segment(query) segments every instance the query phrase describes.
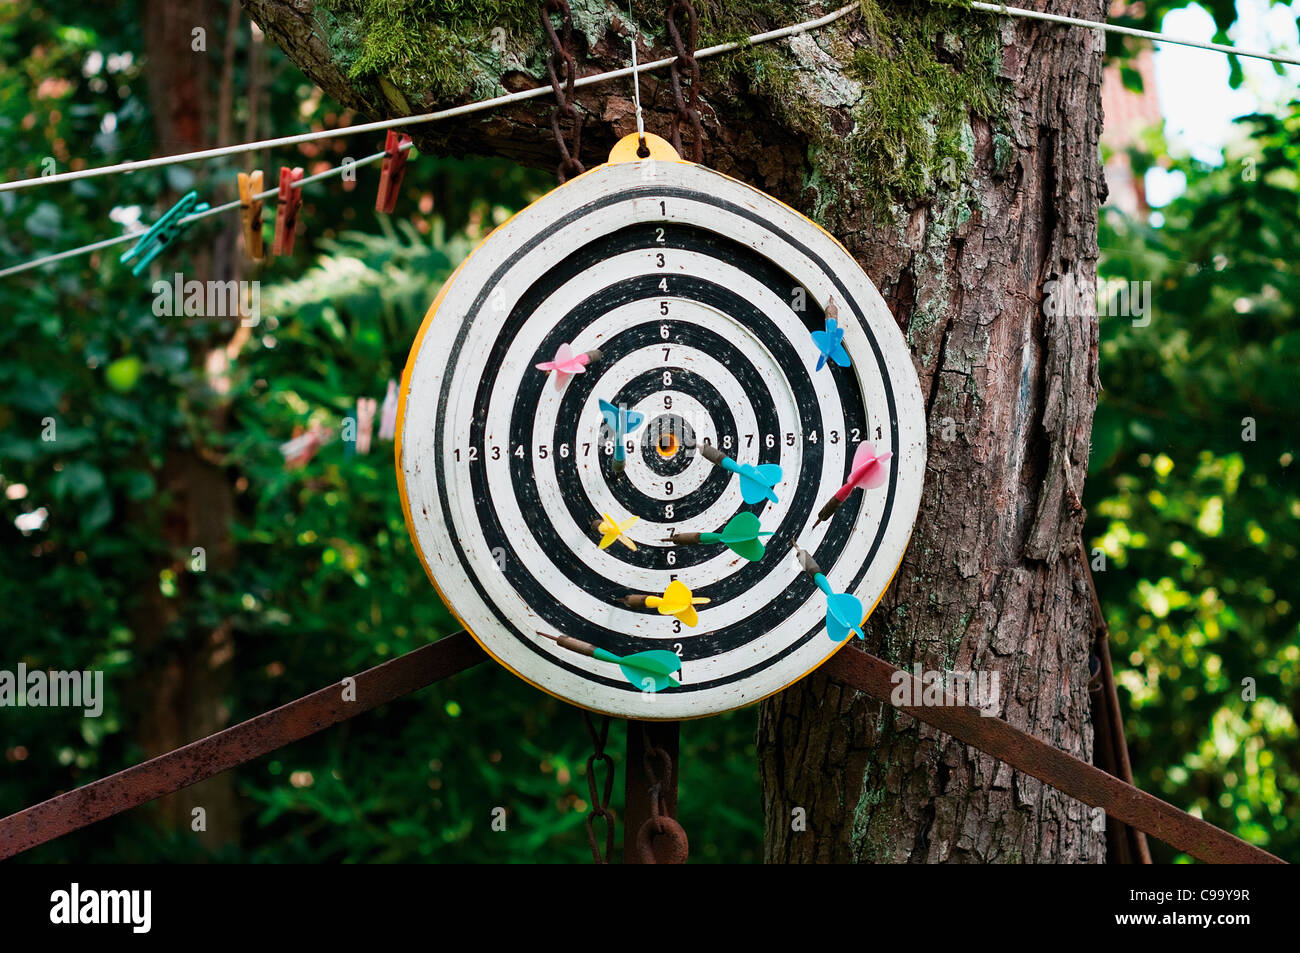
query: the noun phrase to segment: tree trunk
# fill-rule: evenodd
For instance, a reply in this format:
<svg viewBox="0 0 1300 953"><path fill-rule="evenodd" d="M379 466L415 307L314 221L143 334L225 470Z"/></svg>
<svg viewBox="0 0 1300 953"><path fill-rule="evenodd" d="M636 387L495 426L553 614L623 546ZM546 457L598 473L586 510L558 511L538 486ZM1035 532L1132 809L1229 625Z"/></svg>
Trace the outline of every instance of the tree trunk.
<svg viewBox="0 0 1300 953"><path fill-rule="evenodd" d="M235 560L230 526L234 516L234 494L225 470L206 459L198 446L170 450L157 477L160 491L171 502L163 518L163 537L172 556L162 558L142 584L133 622L143 663L139 679L144 700L133 722L146 757L155 757L225 728L230 718L225 697L229 687L233 638L228 620L212 625L197 624L187 607L199 578L193 574L194 547L202 549L206 572L229 572ZM226 11L205 0L150 0L142 5L151 100L159 155L211 146L209 57L220 58L221 30ZM209 850L239 841L239 823L233 774L227 772L159 800L154 808L159 827L190 833ZM214 253L196 258L195 271L184 279L238 279L239 260L232 254L238 219L230 218L231 225L216 240ZM198 352L212 395L222 395L227 352L220 348ZM197 404L206 401L213 426L224 426L226 405L220 396L195 395ZM161 571L172 571L178 594L166 599L158 589ZM205 29L204 50L195 50L194 29ZM170 270L156 264L154 274L171 281ZM228 55L221 66L227 74L234 68ZM229 121L223 116L219 126L228 131ZM222 96L221 108L228 108L229 98Z"/></svg>
<svg viewBox="0 0 1300 953"><path fill-rule="evenodd" d="M910 344L926 402L931 434L925 491L910 550L868 627L867 648L902 667L999 672L1000 715L1082 759L1091 756L1087 662L1092 629L1077 540L1097 383L1096 314L1044 307L1045 283L1089 288L1095 276L1097 208L1104 195L1099 160L1101 52L1092 33L931 4L865 0L861 10L816 33L703 65L704 163L765 189L816 219L845 244L883 293ZM1101 861L1105 848L1100 826L1084 805L816 673L763 704L758 731L769 861ZM346 22L356 4L241 0L261 26L328 94L375 118L420 112L541 83L541 27L522 23L490 41L492 25L442 25L461 34L463 73L450 76L442 61L409 59L386 70L359 71L367 40L397 25ZM500 154L546 168L556 165L547 98L449 122L411 127L421 151ZM614 140L636 129L627 82L589 86L577 94L586 117L582 157L589 166L601 161ZM619 13L584 6L574 12L580 74L628 65L628 30ZM754 4L733 15L700 0L703 46L724 34L753 33L799 20L786 3ZM648 129L665 135L674 114L666 72L641 79ZM667 54L661 9L641 8L642 61ZM1056 13L1102 19L1102 0L1071 0L1053 5ZM421 47L420 25L403 24L415 47ZM806 830L791 819L803 807Z"/></svg>

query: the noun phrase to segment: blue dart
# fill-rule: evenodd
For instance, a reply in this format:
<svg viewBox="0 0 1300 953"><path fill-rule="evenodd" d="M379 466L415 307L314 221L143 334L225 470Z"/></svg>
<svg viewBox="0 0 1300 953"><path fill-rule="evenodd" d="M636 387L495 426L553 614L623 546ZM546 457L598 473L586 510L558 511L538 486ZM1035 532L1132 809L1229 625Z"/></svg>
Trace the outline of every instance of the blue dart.
<svg viewBox="0 0 1300 953"><path fill-rule="evenodd" d="M782 468L776 464L740 464L711 445L702 444L698 448L708 461L738 476L742 498L748 504L755 504L767 499L776 504L778 500L772 488L783 479Z"/></svg>
<svg viewBox="0 0 1300 953"><path fill-rule="evenodd" d="M625 450L624 441L627 436L641 426L645 419L644 414L626 409L626 405L621 404L616 406L603 399L599 399L599 406L606 425L611 432L613 441L613 469L617 472L623 471L625 464Z"/></svg>
<svg viewBox="0 0 1300 953"><path fill-rule="evenodd" d="M842 367L850 367L850 358L843 344L844 330L838 326L837 320L838 310L832 299L828 304L826 310L825 331L811 331L811 336L820 353L815 370L820 371L829 360Z"/></svg>
<svg viewBox="0 0 1300 953"><path fill-rule="evenodd" d="M827 598L827 612L826 616L827 634L834 642L842 642L851 634L855 634L860 638L865 638L861 625L865 615L863 605L859 599L851 594L834 592L828 581L811 555L796 544L792 543L801 566Z"/></svg>

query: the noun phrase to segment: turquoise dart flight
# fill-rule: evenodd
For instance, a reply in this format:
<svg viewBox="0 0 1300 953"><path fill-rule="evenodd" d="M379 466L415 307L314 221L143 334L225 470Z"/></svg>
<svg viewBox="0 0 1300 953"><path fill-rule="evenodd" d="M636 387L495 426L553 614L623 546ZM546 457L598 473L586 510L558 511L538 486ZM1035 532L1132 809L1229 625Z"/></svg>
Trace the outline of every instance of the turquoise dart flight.
<svg viewBox="0 0 1300 953"><path fill-rule="evenodd" d="M845 333L844 329L838 327L837 322L834 318L827 318L825 322L825 331L811 331L812 338L820 353L817 361L816 370L821 370L830 360L841 367L850 367L850 358L842 343Z"/></svg>
<svg viewBox="0 0 1300 953"><path fill-rule="evenodd" d="M600 398L599 406L604 419L613 436L613 468L616 472L625 469L625 450L624 441L627 436L641 426L645 418L643 413L629 410L622 404L616 406L605 400Z"/></svg>
<svg viewBox="0 0 1300 953"><path fill-rule="evenodd" d="M721 468L738 476L742 499L749 505L769 499L772 503L780 502L772 488L783 479L783 470L778 464L740 464L714 447L708 444L701 444L698 449L708 461Z"/></svg>
<svg viewBox="0 0 1300 953"><path fill-rule="evenodd" d="M851 634L855 634L860 638L865 638L861 625L865 614L861 600L849 593L835 593L818 565L811 555L796 544L792 543L801 566L827 598L827 609L826 620L828 636L835 642L842 642Z"/></svg>
<svg viewBox="0 0 1300 953"><path fill-rule="evenodd" d="M537 630L537 634L553 641L565 648L598 660L618 665L623 675L629 682L643 691L653 693L668 687L676 687L681 684L674 675L681 667L681 659L673 652L665 650L649 650L625 656L620 656L581 640L568 636L558 636Z"/></svg>

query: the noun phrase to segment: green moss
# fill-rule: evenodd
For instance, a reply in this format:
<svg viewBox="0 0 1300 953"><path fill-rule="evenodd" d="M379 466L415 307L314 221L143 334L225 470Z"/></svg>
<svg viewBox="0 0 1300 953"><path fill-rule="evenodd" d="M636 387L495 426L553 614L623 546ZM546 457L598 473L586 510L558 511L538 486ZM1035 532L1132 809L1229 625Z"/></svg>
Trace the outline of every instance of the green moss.
<svg viewBox="0 0 1300 953"><path fill-rule="evenodd" d="M939 189L959 195L973 159L972 111L998 125L1006 83L999 78L1000 50L996 18L971 15L962 0L864 0L860 9L814 39L848 67L843 74L803 60L784 43L750 48L700 64L710 80L744 80L742 87L773 110L777 119L807 140L817 218L842 196L843 186L825 189L819 169L838 181L846 170L857 201L883 215ZM415 111L433 102L501 94L501 73L517 69L541 80L549 51L538 22L536 0L320 0L318 8L333 48L352 79L377 89L388 102ZM733 2L696 0L701 48L804 19L808 8L796 0ZM578 55L605 36L614 17L628 18L621 1L570 0ZM661 49L667 44L661 0L636 0L631 11L642 35ZM833 133L825 113L829 107L847 112L853 125L847 136ZM995 161L1004 162L1014 151L1004 136L995 136ZM958 228L974 211L969 204L954 206L950 224ZM845 40L845 29L853 30L854 48Z"/></svg>
<svg viewBox="0 0 1300 953"><path fill-rule="evenodd" d="M849 70L863 84L864 96L854 113L855 127L847 143L854 169L865 184L894 202L907 202L931 191L940 183L952 188L969 172L974 144L968 118L972 111L996 122L1001 113L1000 46L994 18L970 15L961 4L867 1L862 5L862 24L869 37L854 53Z"/></svg>
<svg viewBox="0 0 1300 953"><path fill-rule="evenodd" d="M535 0L321 0L319 5L330 33L330 42L353 79L382 78L401 91L403 99L420 102L429 94L438 99L453 97L470 89L487 94L500 91L496 79L517 36L528 35L528 45L540 48L542 38Z"/></svg>

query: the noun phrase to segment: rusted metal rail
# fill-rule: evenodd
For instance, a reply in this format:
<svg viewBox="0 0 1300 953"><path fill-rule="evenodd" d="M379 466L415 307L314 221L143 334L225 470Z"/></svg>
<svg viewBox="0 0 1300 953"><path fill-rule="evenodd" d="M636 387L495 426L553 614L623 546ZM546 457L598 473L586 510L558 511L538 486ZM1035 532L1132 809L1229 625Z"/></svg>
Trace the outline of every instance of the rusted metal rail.
<svg viewBox="0 0 1300 953"><path fill-rule="evenodd" d="M342 681L207 737L41 803L0 820L0 859L4 859L116 814L195 784L485 661L488 657L466 632L459 632L354 676L354 685Z"/></svg>
<svg viewBox="0 0 1300 953"><path fill-rule="evenodd" d="M199 782L473 666L488 658L467 633L461 632L356 675L352 695L341 682L178 749L0 819L0 859L4 859L111 816ZM941 707L898 706L905 712L1087 804L1104 809L1109 815L1202 860L1223 863L1282 863L1280 859L1178 809L998 719L982 716L977 709L954 704ZM848 646L823 667L829 676L889 704L898 670L885 661ZM668 734L652 743L672 743ZM634 786L629 793L648 801ZM672 795L675 799L675 762Z"/></svg>
<svg viewBox="0 0 1300 953"><path fill-rule="evenodd" d="M1204 861L1219 863L1284 863L1279 858L1173 806L994 717L983 716L977 708L957 704L950 696L945 706L896 706L905 712L1087 804L1104 809L1111 816ZM899 670L883 660L850 647L837 653L823 668L830 677L889 704ZM923 686L905 671L903 677L912 681L913 698L922 697Z"/></svg>

